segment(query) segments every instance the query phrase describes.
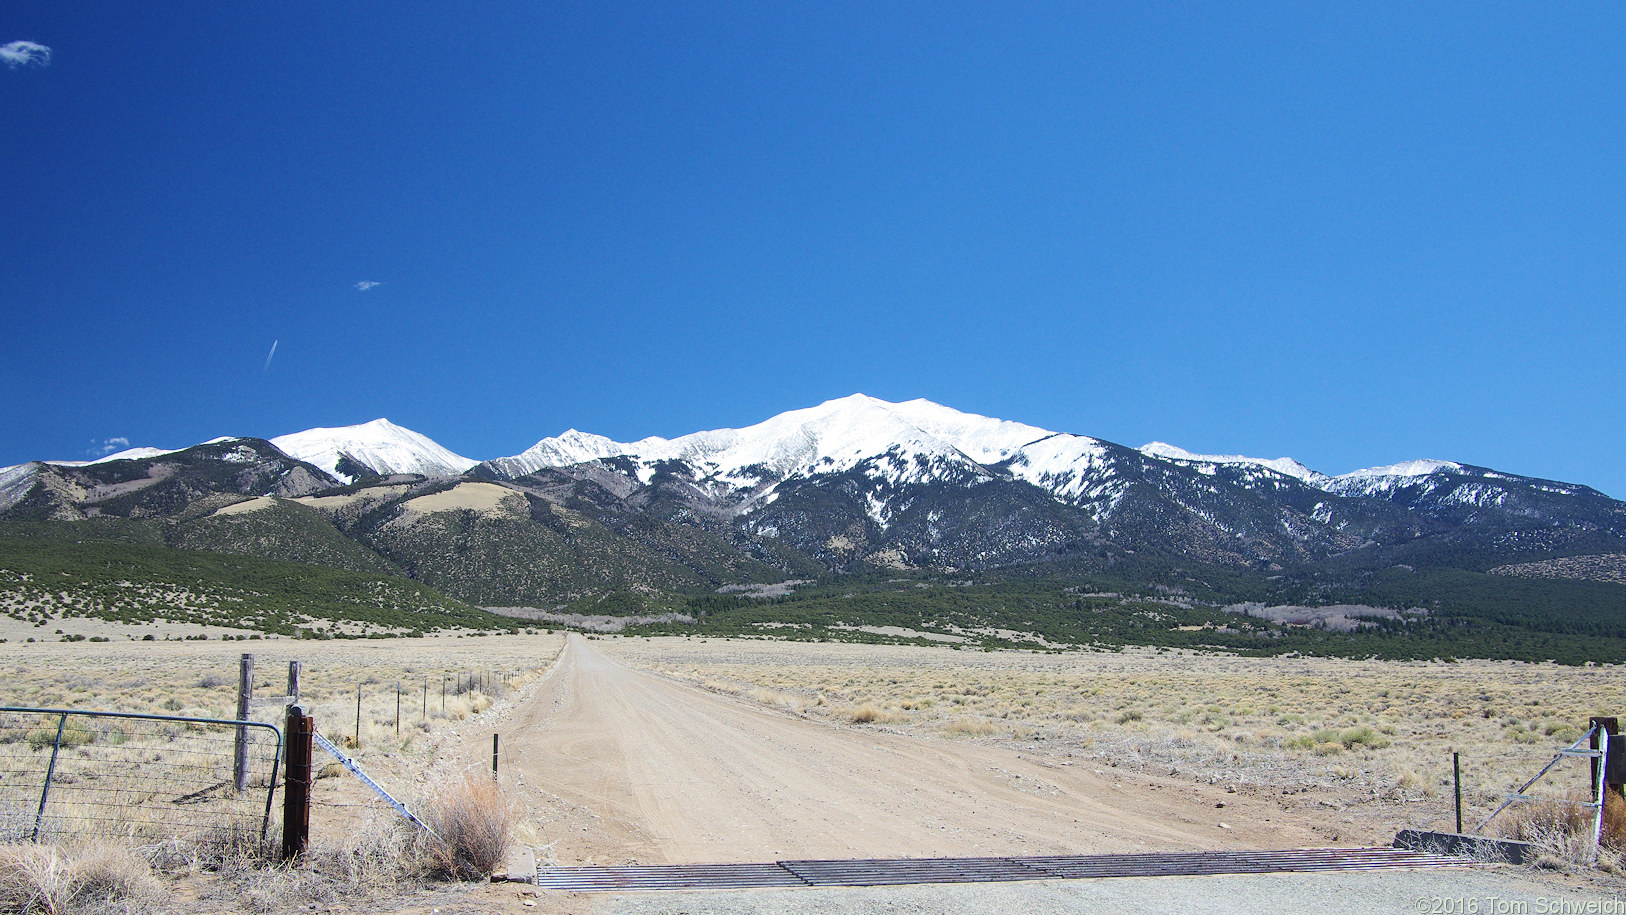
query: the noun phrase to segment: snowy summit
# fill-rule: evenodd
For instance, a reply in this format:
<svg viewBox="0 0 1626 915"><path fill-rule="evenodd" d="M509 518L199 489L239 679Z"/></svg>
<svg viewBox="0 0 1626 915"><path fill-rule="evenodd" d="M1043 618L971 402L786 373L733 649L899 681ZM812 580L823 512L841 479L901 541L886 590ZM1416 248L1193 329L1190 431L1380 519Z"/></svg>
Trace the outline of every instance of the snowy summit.
<svg viewBox="0 0 1626 915"><path fill-rule="evenodd" d="M423 435L380 418L370 422L346 427L315 428L270 439L273 445L291 457L315 465L345 483L353 482L358 475L353 467L344 466L349 461L382 475L401 473L431 476L454 476L468 470L479 462L456 454Z"/></svg>
<svg viewBox="0 0 1626 915"><path fill-rule="evenodd" d="M682 460L714 477L745 482L766 473L777 477L846 470L863 461L890 453L903 457L919 455L984 464L998 463L1010 457L1023 445L1052 434L1039 428L956 411L925 400L893 403L856 393L809 408L787 412L750 427L699 432L672 439L653 437L625 444L571 430L558 437L544 439L520 455L490 462L506 474L517 475L614 456L628 456L644 461Z"/></svg>

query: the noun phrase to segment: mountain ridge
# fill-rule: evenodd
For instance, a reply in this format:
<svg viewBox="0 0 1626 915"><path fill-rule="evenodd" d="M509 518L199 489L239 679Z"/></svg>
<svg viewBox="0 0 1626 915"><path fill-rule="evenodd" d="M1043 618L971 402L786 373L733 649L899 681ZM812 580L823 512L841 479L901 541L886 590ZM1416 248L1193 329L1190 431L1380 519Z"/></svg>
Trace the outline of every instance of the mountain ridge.
<svg viewBox="0 0 1626 915"><path fill-rule="evenodd" d="M0 470L0 521L139 523L167 545L266 556L300 555L349 569L406 575L463 600L541 606L600 598L616 590L651 597L769 580L882 569L952 573L1012 567L1107 569L1136 564L1194 562L1261 575L1356 575L1396 565L1446 566L1474 571L1570 556L1626 552L1626 506L1584 486L1534 479L1455 462L1413 461L1329 477L1290 460L1197 454L1156 442L1139 448L955 410L924 400L893 403L859 394L776 415L756 425L623 443L572 429L514 456L476 463L385 419L264 439L225 439L174 451L93 462L28 464Z"/></svg>
<svg viewBox="0 0 1626 915"><path fill-rule="evenodd" d="M1068 643L1150 644L1256 652L1304 651L1429 657L1452 652L1511 657L1626 660L1626 587L1617 576L1626 549L1626 505L1584 486L1530 478L1457 462L1416 460L1329 477L1290 460L1198 454L1157 442L1140 448L973 414L921 400L894 403L853 394L748 426L622 443L572 429L511 457L476 463L386 419L265 439L232 437L173 451L151 449L89 462L33 462L0 470L0 528L21 563L38 537L62 545L64 569L82 577L98 612L136 618L153 610L140 596L175 590L172 568L197 568L230 580L235 565L187 560L199 551L259 561L257 591L304 567L321 587L303 591L341 617L356 615L351 595L374 589L410 615L445 606L528 607L545 614L682 617L705 632L743 634L793 624L818 637L847 637L855 624L950 632L978 629L1045 632ZM1315 635L1286 622L1239 621L1229 607L1365 605L1351 632ZM0 569L0 597L32 606L41 599L17 569ZM126 588L109 570L126 561L153 580ZM813 581L805 601L781 585Z"/></svg>
<svg viewBox="0 0 1626 915"><path fill-rule="evenodd" d="M456 454L428 436L381 418L351 426L315 427L266 439L292 458L318 466L340 483L353 483L358 475L338 471L340 461L348 457L368 475L417 474L428 476L455 476L483 466L487 475L514 478L539 469L630 455L657 460L685 459L717 449L717 443L751 438L749 434L783 428L803 419L828 417L854 405L894 414L928 436L948 440L969 459L985 465L1008 460L1015 450L1051 439L1113 444L1102 439L959 411L922 398L895 403L858 393L810 407L788 411L746 428L704 430L669 439L653 436L626 443L573 428L541 440L518 454L479 460ZM1439 471L1468 469L1514 479L1540 479L1452 461L1413 458L1332 475L1316 470L1291 457L1269 459L1239 455L1198 453L1157 440L1134 450L1158 459L1196 464L1253 465L1321 487L1350 491L1364 485L1399 485L1398 481ZM0 468L0 476L35 463L77 467L164 456L186 450L138 446L89 460L36 460ZM1542 480L1572 490L1593 488L1578 483ZM198 444L216 444L237 439L226 435ZM1046 465L1051 473L1060 455L1050 455ZM752 464L748 461L733 461L736 469ZM864 456L853 452L847 463Z"/></svg>

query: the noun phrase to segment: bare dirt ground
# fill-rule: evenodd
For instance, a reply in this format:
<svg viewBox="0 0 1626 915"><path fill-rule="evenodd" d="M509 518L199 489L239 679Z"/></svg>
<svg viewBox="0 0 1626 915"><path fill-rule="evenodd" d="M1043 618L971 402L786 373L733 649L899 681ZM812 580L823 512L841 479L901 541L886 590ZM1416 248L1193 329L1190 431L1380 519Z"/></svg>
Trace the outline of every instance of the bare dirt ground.
<svg viewBox="0 0 1626 915"><path fill-rule="evenodd" d="M1583 732L1589 715L1615 715L1626 706L1626 684L1618 667L1574 667L1489 661L1384 662L1321 658L1249 658L1149 650L1037 652L781 641L667 638L600 640L620 660L715 691L826 722L941 741L972 741L1134 782L1136 776L1173 787L1215 785L1248 797L1265 798L1316 829L1324 843L1386 844L1400 827L1439 828L1451 825L1453 751L1460 751L1465 822L1471 827ZM1571 760L1557 768L1531 792L1559 797L1590 788L1585 762Z"/></svg>
<svg viewBox="0 0 1626 915"><path fill-rule="evenodd" d="M886 857L1285 847L1315 843L1319 838L1303 819L1283 816L1275 805L1229 794L1223 788L1101 776L1071 764L968 741L935 740L843 727L719 695L618 661L597 642L572 636L556 670L506 726L510 734L503 782L549 840L547 850L558 864L735 862L792 857Z"/></svg>

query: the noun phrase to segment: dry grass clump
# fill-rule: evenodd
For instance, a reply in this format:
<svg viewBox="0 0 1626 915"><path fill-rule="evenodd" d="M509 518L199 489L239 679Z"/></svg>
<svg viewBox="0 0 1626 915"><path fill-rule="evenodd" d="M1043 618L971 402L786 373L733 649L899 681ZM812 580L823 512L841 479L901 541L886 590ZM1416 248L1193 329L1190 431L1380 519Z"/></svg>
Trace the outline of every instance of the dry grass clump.
<svg viewBox="0 0 1626 915"><path fill-rule="evenodd" d="M314 839L310 851L292 866L271 863L275 859L243 848L191 849L173 857L171 871L209 872L219 878L206 885L205 898L229 910L268 913L335 907L362 895L372 898L408 895L423 888L421 880L476 880L484 877L504 861L516 814L491 779L471 775L431 791L418 814L436 833L432 836L388 811L357 826L336 843Z"/></svg>
<svg viewBox="0 0 1626 915"><path fill-rule="evenodd" d="M258 822L251 824L240 821L225 827L199 831L184 838L173 838L155 845L143 847L143 853L156 870L173 873L182 871L230 874L254 872L280 860L281 847L276 828L265 838L261 838Z"/></svg>
<svg viewBox="0 0 1626 915"><path fill-rule="evenodd" d="M235 708L237 656L245 648L256 653L255 685L257 697L284 693L287 659L304 661L303 699L326 735L354 740L357 686L362 687L361 748L352 754L385 784L398 784L421 770L454 723L493 708L544 673L565 640L554 635L346 642L265 641L249 646L211 642L0 645L1 704L230 717ZM468 878L488 873L503 862L512 811L480 792L453 785L423 806L445 842L434 842L392 814L358 814L356 802L373 803L350 779L323 778L315 814L322 820L309 854L292 867L276 863L276 848L259 843L259 816L248 826L190 834L133 851L108 845L84 855L73 845L0 846L0 913L102 913L170 910L165 880L193 880L203 911L280 912L338 906L359 897L396 896L426 878ZM33 727L33 719L12 717L0 731L0 776L10 782L12 764L24 766L31 780L57 738L57 722ZM59 769L71 762L82 767L109 749L131 750L141 735L123 724L69 720L63 734ZM471 672L516 672L512 678L487 677L488 689L457 690ZM281 721L280 705L255 706L256 718ZM72 814L70 799L52 797L53 814ZM159 735L189 737L190 726L162 726ZM171 750L158 747L140 761L169 761ZM399 736L396 729L396 682L401 684Z"/></svg>
<svg viewBox="0 0 1626 915"><path fill-rule="evenodd" d="M415 889L416 868L410 829L392 812L386 817L374 818L344 834L337 844L315 836L308 854L292 865L277 863L276 848L257 845L257 839L176 846L163 857L163 870L176 875L207 873L214 878L202 884L201 898L218 906L210 911L244 911L256 913L277 913L309 909L328 909L361 895L377 898Z"/></svg>
<svg viewBox="0 0 1626 915"><path fill-rule="evenodd" d="M905 716L879 707L871 703L866 702L853 709L847 717L850 722L856 724L890 724L907 720Z"/></svg>
<svg viewBox="0 0 1626 915"><path fill-rule="evenodd" d="M982 719L964 718L957 718L949 721L943 726L944 733L953 736L978 737L989 736L1004 733L1005 729L991 721Z"/></svg>
<svg viewBox="0 0 1626 915"><path fill-rule="evenodd" d="M1593 862L1592 836L1595 822L1595 811L1583 805L1593 799L1577 791L1564 798L1517 804L1502 815L1499 830L1502 836L1535 844L1549 866L1586 866ZM1611 791L1606 794L1603 819L1597 851L1597 863L1606 870L1618 873L1626 869L1626 799Z"/></svg>
<svg viewBox="0 0 1626 915"><path fill-rule="evenodd" d="M146 861L131 850L108 844L82 844L68 847L20 845L0 846L0 911L22 915L78 915L84 913L145 912L161 902L166 892Z"/></svg>
<svg viewBox="0 0 1626 915"><path fill-rule="evenodd" d="M1391 746L1392 741L1366 725L1339 730L1323 729L1284 740L1281 745L1289 749L1311 749L1318 755L1326 755L1359 748L1382 749Z"/></svg>
<svg viewBox="0 0 1626 915"><path fill-rule="evenodd" d="M416 848L424 874L437 879L476 880L489 875L504 862L518 814L494 779L470 773L429 793L419 816L435 834L418 834Z"/></svg>

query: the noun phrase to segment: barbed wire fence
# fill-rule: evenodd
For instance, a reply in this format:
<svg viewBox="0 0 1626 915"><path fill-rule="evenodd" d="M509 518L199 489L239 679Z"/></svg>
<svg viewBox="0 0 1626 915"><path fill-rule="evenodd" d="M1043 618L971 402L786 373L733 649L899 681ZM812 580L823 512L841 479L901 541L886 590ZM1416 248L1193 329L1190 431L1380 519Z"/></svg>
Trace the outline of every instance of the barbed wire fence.
<svg viewBox="0 0 1626 915"><path fill-rule="evenodd" d="M234 719L64 708L0 706L0 842L56 842L96 835L144 845L168 842L225 842L236 847L255 843L269 852L283 832L288 781L288 712L296 702L306 716L315 711L336 744L398 748L411 740L410 728L428 731L431 720L457 720L507 693L523 675L521 671L462 669L388 682L370 676L350 689L302 691L300 661L290 661L286 694L257 696L254 655L242 655ZM367 812L389 810L390 805L366 790L311 792L316 778L338 773L318 759L301 786L307 830L310 804Z"/></svg>

